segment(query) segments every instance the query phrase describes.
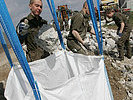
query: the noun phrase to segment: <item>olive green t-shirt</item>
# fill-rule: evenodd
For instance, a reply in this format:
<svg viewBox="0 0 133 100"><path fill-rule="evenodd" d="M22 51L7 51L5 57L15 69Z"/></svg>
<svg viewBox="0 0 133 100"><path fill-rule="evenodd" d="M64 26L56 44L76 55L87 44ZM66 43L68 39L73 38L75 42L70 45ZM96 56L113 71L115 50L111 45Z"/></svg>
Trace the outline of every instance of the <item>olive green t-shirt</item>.
<svg viewBox="0 0 133 100"><path fill-rule="evenodd" d="M89 21L88 23L89 19L90 18L86 18L82 10L81 11L72 16L71 21L70 32L68 36L68 39L72 40L76 39L75 38L72 33L73 30L76 30L79 34L83 40L84 40L84 39L86 36L87 31L90 31L91 29L90 25L89 27Z"/></svg>
<svg viewBox="0 0 133 100"><path fill-rule="evenodd" d="M128 19L125 15L120 13L121 12L116 12L115 14L114 12L113 19L115 22L115 23L118 27L119 30L121 26L121 23L124 22L125 26L124 25L124 29L131 29L131 26Z"/></svg>

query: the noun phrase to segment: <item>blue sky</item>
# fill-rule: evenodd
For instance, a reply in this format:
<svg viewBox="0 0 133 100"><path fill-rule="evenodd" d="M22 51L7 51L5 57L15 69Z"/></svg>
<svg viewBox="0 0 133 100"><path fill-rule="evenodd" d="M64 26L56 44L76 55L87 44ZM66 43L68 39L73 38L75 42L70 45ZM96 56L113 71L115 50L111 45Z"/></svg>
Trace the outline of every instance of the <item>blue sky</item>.
<svg viewBox="0 0 133 100"><path fill-rule="evenodd" d="M30 13L30 11L28 7L29 3L29 0L5 0L7 7L11 17L15 27L20 20L22 18L26 16ZM67 4L69 6L67 7L73 10L77 10L80 11L82 7L83 3L85 0L54 0L56 8L57 8L58 5L63 5ZM48 7L46 0L43 0L43 10L41 15L43 19L47 20L49 23L52 19L52 16Z"/></svg>

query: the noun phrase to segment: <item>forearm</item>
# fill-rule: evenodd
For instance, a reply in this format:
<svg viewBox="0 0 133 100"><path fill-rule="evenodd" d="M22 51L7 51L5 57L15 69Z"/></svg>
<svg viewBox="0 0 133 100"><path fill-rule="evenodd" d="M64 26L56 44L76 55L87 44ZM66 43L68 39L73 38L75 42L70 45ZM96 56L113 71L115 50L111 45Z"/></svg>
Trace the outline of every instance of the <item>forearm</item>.
<svg viewBox="0 0 133 100"><path fill-rule="evenodd" d="M122 21L121 26L119 32L120 33L122 33L125 25Z"/></svg>
<svg viewBox="0 0 133 100"><path fill-rule="evenodd" d="M72 33L75 38L82 44L84 44L84 42L77 31L75 30L73 30Z"/></svg>

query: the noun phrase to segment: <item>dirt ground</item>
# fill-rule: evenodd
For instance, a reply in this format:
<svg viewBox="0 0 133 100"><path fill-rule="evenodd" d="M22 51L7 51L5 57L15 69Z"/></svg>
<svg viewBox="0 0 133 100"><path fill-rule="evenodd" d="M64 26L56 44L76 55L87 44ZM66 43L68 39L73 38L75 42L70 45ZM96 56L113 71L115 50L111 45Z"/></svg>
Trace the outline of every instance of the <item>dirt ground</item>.
<svg viewBox="0 0 133 100"><path fill-rule="evenodd" d="M112 68L112 64L108 59L107 61L107 57L105 57L105 63L108 74L109 79L112 90L113 95L114 99L115 100L124 100L127 95L126 91L120 83L118 82L122 76L122 73L113 67Z"/></svg>

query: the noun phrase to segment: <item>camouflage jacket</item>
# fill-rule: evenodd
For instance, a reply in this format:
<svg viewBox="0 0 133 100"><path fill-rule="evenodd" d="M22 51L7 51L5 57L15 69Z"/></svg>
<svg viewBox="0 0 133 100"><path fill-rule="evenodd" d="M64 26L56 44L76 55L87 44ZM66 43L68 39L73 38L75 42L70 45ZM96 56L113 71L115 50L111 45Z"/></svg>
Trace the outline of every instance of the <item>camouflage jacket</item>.
<svg viewBox="0 0 133 100"><path fill-rule="evenodd" d="M39 29L41 28L43 24L47 24L47 21L42 19L39 15L38 18L34 17L34 16L30 14L26 17L25 17L22 19L20 21L16 28L17 30L18 36L21 43L21 45L24 41L27 46L28 51L36 49L37 46L35 42L35 36L39 35L38 34Z"/></svg>

